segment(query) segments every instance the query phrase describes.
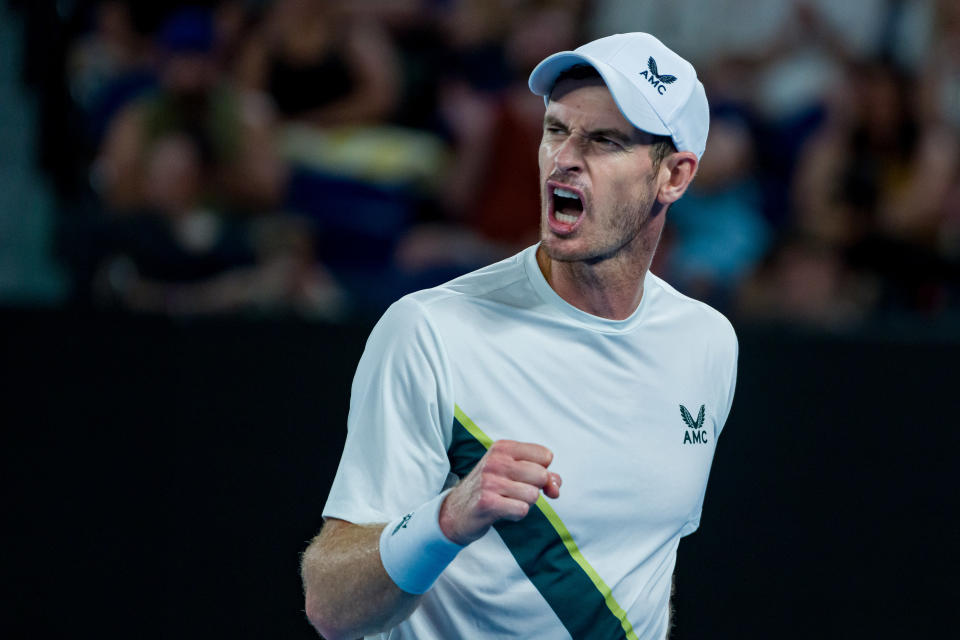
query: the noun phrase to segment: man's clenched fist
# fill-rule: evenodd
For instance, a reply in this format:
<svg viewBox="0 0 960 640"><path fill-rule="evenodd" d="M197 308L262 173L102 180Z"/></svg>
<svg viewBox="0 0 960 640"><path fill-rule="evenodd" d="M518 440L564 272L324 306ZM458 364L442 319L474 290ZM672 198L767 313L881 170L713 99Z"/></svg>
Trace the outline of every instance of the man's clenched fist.
<svg viewBox="0 0 960 640"><path fill-rule="evenodd" d="M553 458L552 452L541 445L504 440L495 441L471 471L445 498L439 513L439 524L445 536L453 542L464 545L482 537L493 523L502 519L517 521L525 517L542 490L547 497L558 498L562 481L559 475L547 470Z"/></svg>

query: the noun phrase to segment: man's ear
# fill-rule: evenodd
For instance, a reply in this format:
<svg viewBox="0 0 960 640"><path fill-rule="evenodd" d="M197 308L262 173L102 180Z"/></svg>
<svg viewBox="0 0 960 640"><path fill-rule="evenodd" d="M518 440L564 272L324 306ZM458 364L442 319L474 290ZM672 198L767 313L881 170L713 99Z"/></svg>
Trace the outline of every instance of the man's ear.
<svg viewBox="0 0 960 640"><path fill-rule="evenodd" d="M657 198L661 204L668 205L680 199L695 176L699 163L697 156L693 152L681 151L670 154L662 160L659 171L660 187L658 191Z"/></svg>

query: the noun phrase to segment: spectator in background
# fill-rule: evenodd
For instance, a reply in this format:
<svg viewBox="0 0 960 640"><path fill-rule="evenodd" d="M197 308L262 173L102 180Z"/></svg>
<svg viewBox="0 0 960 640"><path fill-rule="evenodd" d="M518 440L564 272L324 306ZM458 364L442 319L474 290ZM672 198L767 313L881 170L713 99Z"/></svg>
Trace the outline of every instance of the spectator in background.
<svg viewBox="0 0 960 640"><path fill-rule="evenodd" d="M262 24L247 44L238 72L244 86L270 97L281 116L280 152L291 168L283 210L306 220L312 230L319 255L347 288L355 305L377 312L410 289L423 287L419 272L407 275L393 268L394 245L432 208L447 158L445 142L434 132L392 123L404 84L402 58L379 18L382 8L368 6L363 10L327 0L280 0L266 12ZM386 12L394 20L402 20L403 13ZM456 275L445 271L443 279Z"/></svg>
<svg viewBox="0 0 960 640"><path fill-rule="evenodd" d="M69 47L66 72L70 93L84 119L87 138L93 150L98 147L109 124L119 110L129 102L155 86L153 47L149 37L140 32L131 13L129 3L123 0L102 0L93 9L93 29Z"/></svg>
<svg viewBox="0 0 960 640"><path fill-rule="evenodd" d="M247 89L268 94L283 118L298 120L321 127L384 121L394 109L398 93L398 73L396 55L384 30L373 20L354 19L341 4L327 0L278 0L268 11L261 25L246 42L238 70L241 85Z"/></svg>
<svg viewBox="0 0 960 640"><path fill-rule="evenodd" d="M262 9L257 8L257 3L250 2L245 0L217 0L212 12L215 34L216 50L219 67L224 75L232 75L232 71L246 44L260 23Z"/></svg>
<svg viewBox="0 0 960 640"><path fill-rule="evenodd" d="M126 107L110 125L96 168L96 180L105 203L115 211L135 210L144 206L146 197L145 162L155 144L165 135L175 131L188 131L212 159L212 175L206 197L227 209L255 212L272 206L278 201L284 180L284 172L274 145L272 116L266 105L254 96L240 92L222 79L215 55L215 32L211 14L207 10L190 8L178 11L162 26L157 38L160 58L158 90Z"/></svg>
<svg viewBox="0 0 960 640"><path fill-rule="evenodd" d="M543 117L542 100L532 95L527 86L527 78L538 62L552 52L572 49L577 46L577 10L574 3L557 1L531 2L517 11L506 34L503 47L509 81L499 92L486 95L461 84L460 95L453 93L447 107L448 120L459 135L460 155L471 169L451 176L451 187L461 187L460 193L451 194L450 210L487 240L501 245L505 257L537 241L540 222L533 217L518 215L518 211L536 210L540 195L528 186L537 182L536 168L528 160L536 154L540 141ZM465 99L477 101L473 109L484 109L489 112L472 121L460 111Z"/></svg>
<svg viewBox="0 0 960 640"><path fill-rule="evenodd" d="M657 269L681 291L723 310L728 309L742 283L761 262L770 244L771 234L763 216L761 192L755 179L754 150L752 135L745 121L734 112L715 112L711 119L710 146L704 157L697 176L684 198L673 205L665 232L666 246L658 253L662 256Z"/></svg>
<svg viewBox="0 0 960 640"><path fill-rule="evenodd" d="M332 317L343 311L338 290L323 270L315 265L308 235L290 219L272 217L249 221L226 217L203 203L204 187L212 168L200 142L187 132L167 132L154 141L144 165L144 209L136 215L122 218L112 223L110 256L104 263L100 293L133 310L170 313L176 315L229 311L253 307L297 310Z"/></svg>
<svg viewBox="0 0 960 640"><path fill-rule="evenodd" d="M311 237L299 222L273 214L286 180L274 140L272 112L266 102L229 84L218 62L225 53L216 35L235 38L244 16L225 9L236 9L235 3L225 3L218 9L219 24L210 10L191 8L175 11L161 26L156 37L159 59L159 88L128 105L112 123L97 166L103 200L112 217L102 224L106 229L95 287L101 298L135 310L179 314L220 312L254 307L298 310L328 316L340 313L344 305L338 288L315 260Z"/></svg>
<svg viewBox="0 0 960 640"><path fill-rule="evenodd" d="M923 69L923 113L925 118L952 132L953 140L960 131L960 4L954 0L938 0L935 29ZM960 262L960 166L957 166L942 206L942 224L939 229L937 245L943 257L951 262L953 269L953 292L960 300L960 274L957 266Z"/></svg>
<svg viewBox="0 0 960 640"><path fill-rule="evenodd" d="M956 133L938 122L924 118L918 110L918 78L885 61L873 60L850 65L844 78L835 88L835 101L827 122L804 150L796 178L794 193L799 229L835 252L852 267L877 276L882 284L883 305L921 309L941 304L939 289L947 277L947 266L938 257L937 237L943 222L943 203L959 165Z"/></svg>
<svg viewBox="0 0 960 640"><path fill-rule="evenodd" d="M401 266L410 270L436 264L458 264L469 269L504 258L538 241L539 220L523 213L539 208L539 192L529 187L538 181L537 167L529 160L536 156L540 141L544 110L543 99L530 93L526 80L537 63L552 52L576 48L580 3L560 0L541 0L491 11L491 6L467 0L458 4L447 21L448 39L459 63L447 80L441 102L441 114L452 137L455 158L445 174L445 184L441 199L446 225L431 225L417 229L399 246L398 257ZM486 74L499 67L494 79Z"/></svg>
<svg viewBox="0 0 960 640"><path fill-rule="evenodd" d="M365 186L418 190L434 188L443 160L442 142L427 132L393 126L389 123L401 97L401 57L373 10L361 11L331 0L278 0L267 12L246 43L237 71L241 85L270 99L280 117L280 151L286 161L311 174L352 180ZM294 208L306 209L321 218L347 214L341 211L317 211L317 204L293 202ZM302 191L299 181L293 191Z"/></svg>

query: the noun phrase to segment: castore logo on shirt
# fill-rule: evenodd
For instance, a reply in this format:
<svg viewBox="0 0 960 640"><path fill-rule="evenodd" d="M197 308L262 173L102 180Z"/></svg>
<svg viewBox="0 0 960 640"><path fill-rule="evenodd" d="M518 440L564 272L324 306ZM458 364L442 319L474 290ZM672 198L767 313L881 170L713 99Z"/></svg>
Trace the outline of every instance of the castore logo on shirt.
<svg viewBox="0 0 960 640"><path fill-rule="evenodd" d="M684 432L683 444L705 444L708 442L707 437L707 431L702 428L705 420L705 405L701 405L696 421L685 406L681 404L680 407L681 416L688 429Z"/></svg>

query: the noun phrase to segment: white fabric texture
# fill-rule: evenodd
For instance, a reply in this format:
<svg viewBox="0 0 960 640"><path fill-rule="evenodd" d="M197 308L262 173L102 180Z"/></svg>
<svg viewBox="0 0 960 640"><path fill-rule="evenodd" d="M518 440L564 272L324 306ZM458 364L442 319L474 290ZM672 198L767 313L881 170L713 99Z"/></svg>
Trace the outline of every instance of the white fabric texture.
<svg viewBox="0 0 960 640"><path fill-rule="evenodd" d="M455 405L491 438L539 443L553 450L552 469L563 477L560 499L549 501L587 562L608 586L640 640L663 640L666 632L671 581L679 538L697 529L716 442L728 415L735 387L737 343L731 324L713 309L678 293L653 274L647 274L641 303L635 313L622 322L599 318L572 307L554 292L538 269L535 245L511 258L432 289L412 294L393 304L373 330L353 381L346 447L323 515L356 523L390 522L435 497L454 482L447 454L453 435ZM407 620L378 638L402 639L503 638L567 638L572 637L546 599L524 573L496 530L461 550Z"/></svg>

